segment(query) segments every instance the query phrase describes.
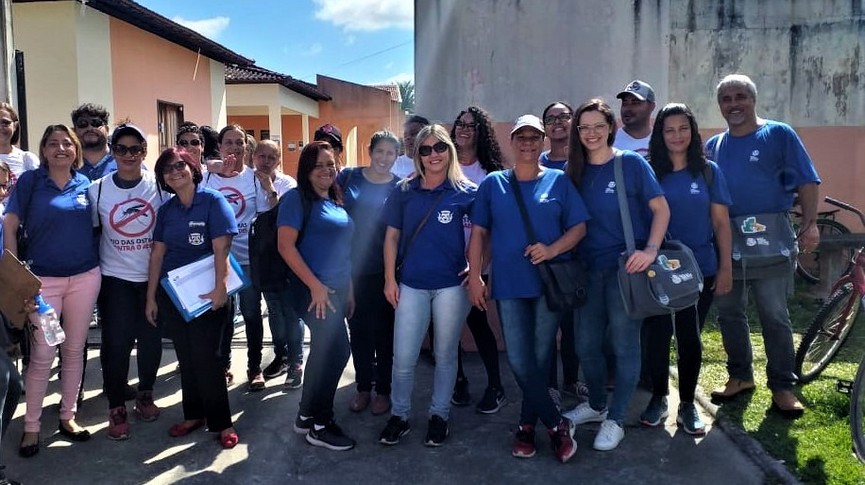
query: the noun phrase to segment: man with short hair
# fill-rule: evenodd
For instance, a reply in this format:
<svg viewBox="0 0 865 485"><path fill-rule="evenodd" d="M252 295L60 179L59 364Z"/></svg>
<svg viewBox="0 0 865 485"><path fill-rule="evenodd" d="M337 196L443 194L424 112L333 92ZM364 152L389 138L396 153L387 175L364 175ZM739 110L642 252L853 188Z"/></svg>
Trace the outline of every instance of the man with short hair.
<svg viewBox="0 0 865 485"><path fill-rule="evenodd" d="M415 147L415 139L418 133L426 126L430 124L428 119L419 115L411 115L406 120L403 127L403 140L404 154L398 157L391 169L391 173L400 178L405 178L415 172L414 160L413 159Z"/></svg>
<svg viewBox="0 0 865 485"><path fill-rule="evenodd" d="M716 91L719 108L728 125L728 130L709 139L706 145L707 156L715 160L727 180L734 181L729 186L731 196L730 217L753 216L757 219L786 214L792 206L794 195L798 193L803 217L797 238L799 249L805 252L815 251L819 243L820 236L815 224L820 179L806 150L796 132L787 124L757 117L755 109L757 90L752 80L746 75L728 75L718 84ZM789 418L796 418L802 415L804 408L792 391L795 383L793 337L786 300L792 290L796 251L794 247L785 261L773 265L749 268L738 267L734 257L734 284L731 292L714 298L719 316L718 321L727 355L728 380L724 386L712 392L713 400L727 401L755 387L753 376L753 360L746 312L748 289L754 297L761 324L767 359L767 384L772 393L772 409ZM783 228L793 234L791 226Z"/></svg>
<svg viewBox="0 0 865 485"><path fill-rule="evenodd" d="M117 163L110 151L108 142L109 126L109 113L103 106L91 103L84 103L71 112L71 117L74 130L81 143L83 150L84 165L77 171L92 181L100 178L109 173L117 170Z"/></svg>
<svg viewBox="0 0 865 485"><path fill-rule="evenodd" d="M645 158L649 152L648 148L652 130L652 114L655 108L655 93L650 85L640 80L634 80L626 86L616 97L621 100L620 117L622 125L616 133L614 146L618 149L635 151Z"/></svg>

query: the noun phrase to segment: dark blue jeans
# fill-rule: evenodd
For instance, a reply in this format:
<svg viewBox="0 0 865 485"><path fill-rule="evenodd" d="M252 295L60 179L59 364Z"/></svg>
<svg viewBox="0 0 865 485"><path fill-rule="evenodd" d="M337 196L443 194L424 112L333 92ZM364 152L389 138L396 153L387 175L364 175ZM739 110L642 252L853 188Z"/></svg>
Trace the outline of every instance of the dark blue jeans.
<svg viewBox="0 0 865 485"><path fill-rule="evenodd" d="M558 325L558 314L548 310L544 296L540 297L498 300L496 302L510 366L517 382L523 393L523 399L520 420L520 424L534 425L538 419L549 429L556 427L561 421L561 416L547 389L547 382L552 362L551 357Z"/></svg>
<svg viewBox="0 0 865 485"><path fill-rule="evenodd" d="M338 383L350 355L349 339L345 320L344 311L348 295L348 288L337 289L329 296L336 312L327 311L326 319L317 319L313 311L307 311L311 298L308 290L302 283L298 283L291 289L299 295L295 302L295 310L301 315L311 334L310 350L305 368L302 394L299 409L300 415L312 417L316 425L326 425L334 418L333 403ZM303 290L295 290L301 286Z"/></svg>
<svg viewBox="0 0 865 485"><path fill-rule="evenodd" d="M303 324L294 308L291 286L287 284L283 289L273 292L262 292L268 309L268 321L272 336L274 351L276 359L286 359L290 365L302 365L303 361Z"/></svg>

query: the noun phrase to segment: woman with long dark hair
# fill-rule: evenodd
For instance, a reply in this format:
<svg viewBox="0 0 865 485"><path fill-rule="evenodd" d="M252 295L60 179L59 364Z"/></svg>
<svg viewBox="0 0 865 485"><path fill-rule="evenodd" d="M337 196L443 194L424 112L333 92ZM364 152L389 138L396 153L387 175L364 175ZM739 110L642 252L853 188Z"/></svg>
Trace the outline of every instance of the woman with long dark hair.
<svg viewBox="0 0 865 485"><path fill-rule="evenodd" d="M671 103L660 110L656 118L649 145L650 162L661 185L670 208L671 215L668 230L670 237L681 241L691 248L704 277L704 288L696 307L690 307L670 315L651 317L645 323L648 339L647 346L653 396L639 420L646 426L659 426L667 416L667 403L671 338L675 331L680 403L676 421L687 434L705 435L705 427L694 405L694 396L702 360L701 331L714 296L728 293L732 287L731 238L728 209L731 199L722 173L714 162L706 160L696 120L690 109L685 104Z"/></svg>
<svg viewBox="0 0 865 485"><path fill-rule="evenodd" d="M333 148L328 142L314 141L303 148L298 163L297 188L288 191L280 202L278 220L278 242L279 252L293 273L296 310L308 327L311 335L310 351L307 360L299 410L294 426L295 432L305 434L307 443L337 451L349 450L355 446L355 441L346 435L334 420L333 402L339 380L351 352L345 320L353 315L354 301L351 274L351 246L354 224L342 204L342 192L336 183L337 165Z"/></svg>
<svg viewBox="0 0 865 485"><path fill-rule="evenodd" d="M459 166L465 176L476 185L480 184L488 174L502 169L503 156L495 136L495 131L490 115L480 107L470 106L458 114L453 124L450 135L457 150ZM497 342L489 324L486 313L473 306L470 311L466 321L484 365L487 375L487 386L483 395L476 407L477 411L484 414L492 414L498 412L506 400L501 381ZM461 344L458 351L458 374L451 403L458 406L467 406L471 399L468 380L463 368ZM467 242L471 229L471 223L466 219L464 226Z"/></svg>
<svg viewBox="0 0 865 485"><path fill-rule="evenodd" d="M605 451L615 449L624 437L624 422L629 401L636 387L640 370L640 328L643 320L630 319L626 313L617 278L618 261L626 246L617 191L625 190L632 221L632 228L638 249L628 257L624 268L630 273L645 271L655 258L665 235L669 218L669 210L661 189L648 162L641 156L632 151L617 152L613 147L616 126L614 113L607 103L599 99L592 99L581 105L575 112L571 130L567 173L581 194L591 217L587 224L587 234L578 247L578 254L588 269L587 302L578 310L576 329L577 347L589 391L589 400L566 414L575 424L597 422L602 424L593 445L596 450ZM616 361L616 384L609 410L607 406L607 370L604 348L607 338ZM615 179L614 161L617 156L621 157L625 187L619 187Z"/></svg>

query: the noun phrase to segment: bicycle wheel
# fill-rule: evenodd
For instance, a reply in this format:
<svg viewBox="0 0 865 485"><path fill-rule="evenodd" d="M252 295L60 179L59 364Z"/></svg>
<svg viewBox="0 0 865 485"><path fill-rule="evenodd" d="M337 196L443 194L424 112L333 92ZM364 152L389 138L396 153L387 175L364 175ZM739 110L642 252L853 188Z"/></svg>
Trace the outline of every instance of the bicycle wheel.
<svg viewBox="0 0 865 485"><path fill-rule="evenodd" d="M795 371L799 378L800 383L807 383L815 379L828 365L844 343L848 336L858 313L861 301L858 294L854 292L852 284L848 283L843 286L821 307L802 339L795 356Z"/></svg>
<svg viewBox="0 0 865 485"><path fill-rule="evenodd" d="M799 252L797 258L797 263L796 272L806 281L810 283L815 284L820 281L820 250L807 253ZM817 219L815 223L817 226L821 239L826 236L835 236L843 234L849 234L851 231L844 225L836 221L829 219ZM834 281L842 275L847 273L852 265L851 261L854 249L843 249L841 256L846 263L840 269L838 274L829 275L829 280Z"/></svg>
<svg viewBox="0 0 865 485"><path fill-rule="evenodd" d="M850 416L850 424L854 451L857 457L860 461L865 462L865 356L859 364L855 379L853 384L851 393Z"/></svg>

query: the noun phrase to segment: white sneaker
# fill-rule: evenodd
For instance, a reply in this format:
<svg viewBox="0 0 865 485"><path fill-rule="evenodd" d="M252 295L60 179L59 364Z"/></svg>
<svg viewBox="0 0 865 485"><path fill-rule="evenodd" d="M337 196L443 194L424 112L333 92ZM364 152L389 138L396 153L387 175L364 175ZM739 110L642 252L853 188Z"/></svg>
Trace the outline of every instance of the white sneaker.
<svg viewBox="0 0 865 485"><path fill-rule="evenodd" d="M580 404L569 412L563 414L563 416L568 418L574 425L596 422L600 423L606 420L608 412L606 408L602 411L596 411L590 407L589 402Z"/></svg>
<svg viewBox="0 0 865 485"><path fill-rule="evenodd" d="M604 420L601 425L598 433L595 438L593 446L594 449L600 451L609 451L616 448L624 438L624 431L622 427L617 424L614 420Z"/></svg>

